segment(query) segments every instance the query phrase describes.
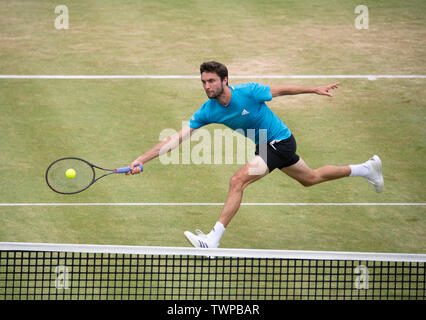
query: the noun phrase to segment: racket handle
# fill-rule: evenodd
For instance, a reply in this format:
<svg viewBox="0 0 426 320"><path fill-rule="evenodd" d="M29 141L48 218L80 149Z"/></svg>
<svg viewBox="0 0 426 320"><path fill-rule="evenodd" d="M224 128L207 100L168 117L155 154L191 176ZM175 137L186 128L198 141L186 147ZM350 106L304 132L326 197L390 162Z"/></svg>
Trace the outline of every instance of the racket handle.
<svg viewBox="0 0 426 320"><path fill-rule="evenodd" d="M123 167L115 169L115 173L126 173L130 171L130 167ZM141 173L143 170L143 166L141 165L137 166L141 169Z"/></svg>

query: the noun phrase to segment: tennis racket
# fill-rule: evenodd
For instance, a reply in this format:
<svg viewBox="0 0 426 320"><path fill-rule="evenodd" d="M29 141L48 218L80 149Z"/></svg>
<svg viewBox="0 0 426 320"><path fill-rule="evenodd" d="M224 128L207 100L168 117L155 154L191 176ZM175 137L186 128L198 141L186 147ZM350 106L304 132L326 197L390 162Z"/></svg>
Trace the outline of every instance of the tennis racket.
<svg viewBox="0 0 426 320"><path fill-rule="evenodd" d="M125 167L114 169L107 169L100 167L80 158L74 157L65 157L52 162L46 170L45 178L48 186L54 191L61 194L75 194L84 191L97 181L106 176L118 173L126 173L130 171L130 167ZM99 170L107 172L97 177L95 172ZM143 171L143 166L140 164L141 172Z"/></svg>

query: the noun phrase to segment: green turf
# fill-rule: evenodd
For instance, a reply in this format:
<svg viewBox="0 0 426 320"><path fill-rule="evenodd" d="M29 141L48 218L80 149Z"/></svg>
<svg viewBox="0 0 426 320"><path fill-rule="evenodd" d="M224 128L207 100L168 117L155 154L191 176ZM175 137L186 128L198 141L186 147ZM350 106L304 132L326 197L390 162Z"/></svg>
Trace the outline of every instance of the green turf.
<svg viewBox="0 0 426 320"><path fill-rule="evenodd" d="M232 79L232 75L264 74L426 74L424 1L367 1L370 11L370 29L357 31L354 26L356 1L325 1L313 4L309 1L236 1L230 2L176 1L74 1L69 5L70 30L54 29L56 1L0 1L0 74L177 74L196 75L200 63L210 58L228 64L232 85L243 81ZM0 203L62 202L225 202L230 177L241 165L164 165L157 159L147 164L143 175L132 177L109 177L75 197L54 194L44 183L44 172L50 162L62 156L78 156L106 167L124 166L156 143L163 128L178 129L206 99L199 80L2 80L0 87L0 143ZM247 188L243 202L425 202L425 152L426 144L424 79L396 80L342 80L334 98L310 95L277 98L267 105L292 129L298 143L298 152L311 167L333 164L340 165L363 162L377 152L384 162L385 190L379 196L362 178L345 179L308 188L304 188L281 173L275 172ZM411 252L424 253L426 249L426 224L425 207L279 207L243 206L230 225L221 242L222 247L362 251ZM182 231L198 228L208 231L217 219L222 207L174 207L143 206L139 207L0 207L0 241L186 246ZM261 80L266 84L321 85L329 80ZM221 126L209 126L210 133Z"/></svg>

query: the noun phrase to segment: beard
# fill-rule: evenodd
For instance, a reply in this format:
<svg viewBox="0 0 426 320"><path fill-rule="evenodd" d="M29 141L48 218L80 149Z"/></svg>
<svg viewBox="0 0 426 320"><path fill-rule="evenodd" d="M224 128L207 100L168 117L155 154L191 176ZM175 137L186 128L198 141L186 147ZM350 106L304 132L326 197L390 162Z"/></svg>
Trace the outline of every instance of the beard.
<svg viewBox="0 0 426 320"><path fill-rule="evenodd" d="M223 86L221 83L220 88L219 88L215 91L210 91L210 93L206 91L206 95L211 99L215 99L223 94Z"/></svg>

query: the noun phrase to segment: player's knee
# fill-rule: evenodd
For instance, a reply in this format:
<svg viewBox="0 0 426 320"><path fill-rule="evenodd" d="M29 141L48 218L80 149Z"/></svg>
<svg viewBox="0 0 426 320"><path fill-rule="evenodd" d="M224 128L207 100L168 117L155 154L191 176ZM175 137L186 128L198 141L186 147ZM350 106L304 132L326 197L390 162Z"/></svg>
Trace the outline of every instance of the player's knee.
<svg viewBox="0 0 426 320"><path fill-rule="evenodd" d="M230 182L230 188L234 190L242 190L244 185L244 182L242 178L237 175L235 175L231 177Z"/></svg>
<svg viewBox="0 0 426 320"><path fill-rule="evenodd" d="M309 187L313 185L313 184L310 180L304 179L303 180L299 180L299 182L302 186L307 187Z"/></svg>
<svg viewBox="0 0 426 320"><path fill-rule="evenodd" d="M305 187L309 187L319 183L320 178L318 174L315 170L312 170L309 175L306 176L299 180L300 183Z"/></svg>

